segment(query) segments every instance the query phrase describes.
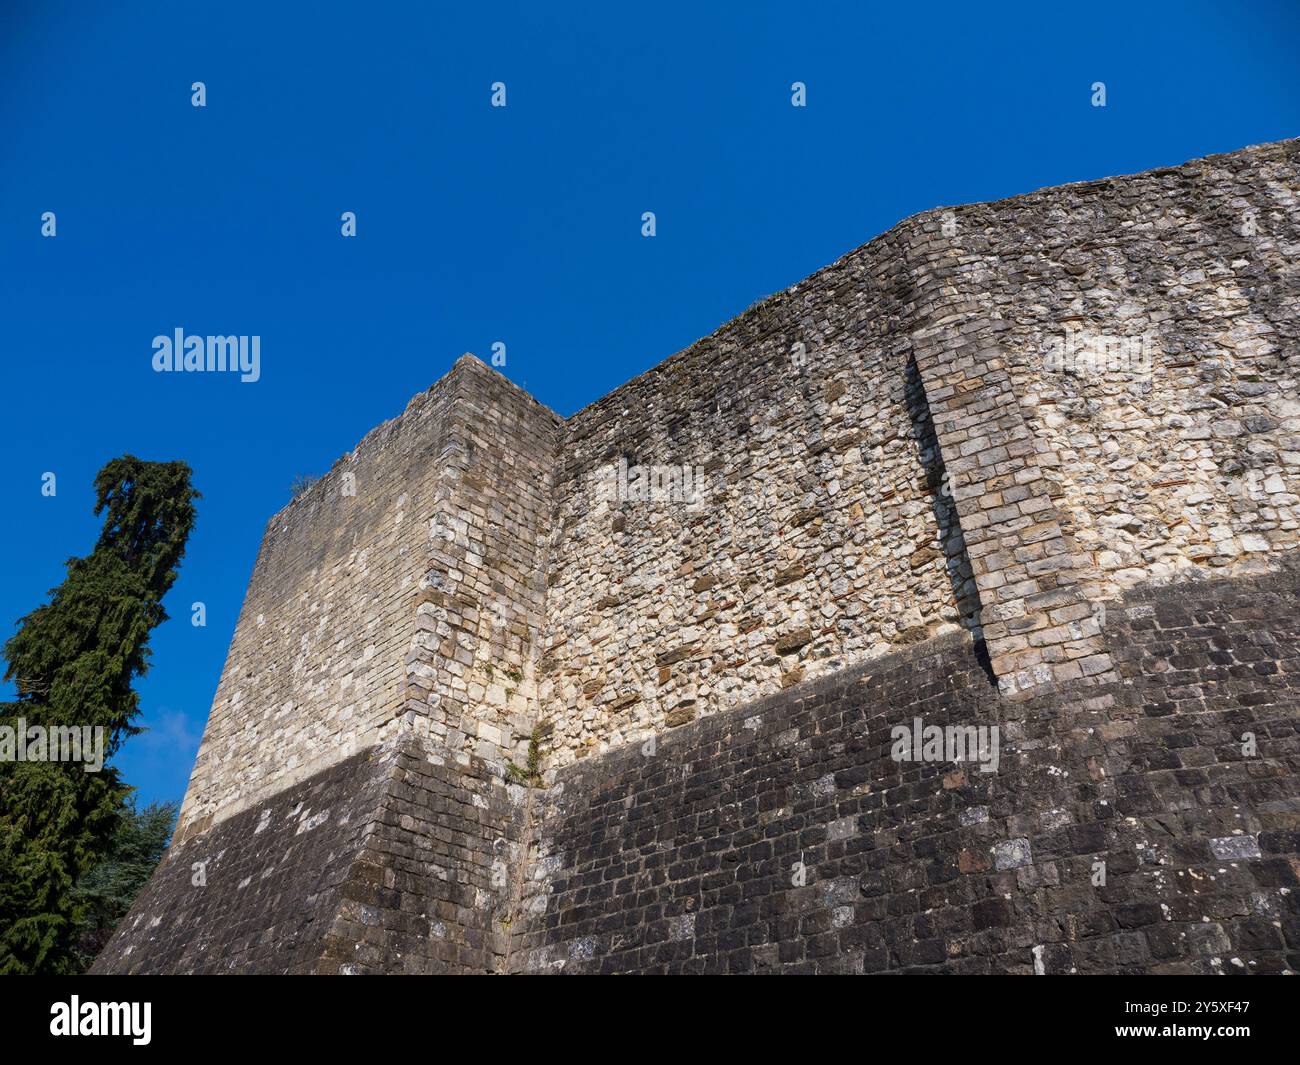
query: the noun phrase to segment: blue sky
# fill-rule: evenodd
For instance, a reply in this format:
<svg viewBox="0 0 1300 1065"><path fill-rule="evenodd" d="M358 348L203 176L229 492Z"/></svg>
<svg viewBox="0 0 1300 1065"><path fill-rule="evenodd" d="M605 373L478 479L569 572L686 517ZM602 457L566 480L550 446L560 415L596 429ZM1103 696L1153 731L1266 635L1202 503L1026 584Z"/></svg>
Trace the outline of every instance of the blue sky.
<svg viewBox="0 0 1300 1065"><path fill-rule="evenodd" d="M198 522L141 690L147 733L129 742L117 761L144 801L182 796L266 520L285 503L295 474L320 474L377 423L398 413L466 350L488 359L494 342L506 344L506 374L566 416L914 212L1159 166L1300 134L1300 7L1291 0L1245 4L1155 3L870 5L793 3L544 5L145 3L100 5L8 0L0 6L0 308L6 461L0 465L0 638L62 579L64 561L94 545L93 474L116 454L189 462L202 495ZM175 330L261 336L261 380L152 372L152 338ZM792 82L807 83L807 107L790 106ZM342 212L357 213L357 237L340 236ZM506 83L507 107L489 106L494 81ZM1091 106L1092 82L1106 82L1107 107ZM657 236L641 237L642 212L656 212ZM192 602L206 603L207 627L190 625ZM207 107L191 106L192 82L205 82ZM41 215L55 212L57 236L41 237ZM57 496L41 496L44 472L57 473Z"/></svg>

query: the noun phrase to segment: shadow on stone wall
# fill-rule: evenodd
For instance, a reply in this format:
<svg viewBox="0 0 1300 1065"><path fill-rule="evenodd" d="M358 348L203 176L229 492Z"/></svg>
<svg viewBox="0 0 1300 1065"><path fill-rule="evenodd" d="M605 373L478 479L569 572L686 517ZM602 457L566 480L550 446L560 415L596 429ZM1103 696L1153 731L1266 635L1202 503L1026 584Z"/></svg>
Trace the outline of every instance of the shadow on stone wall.
<svg viewBox="0 0 1300 1065"><path fill-rule="evenodd" d="M990 677L995 682L981 628L981 603L954 500L948 487L948 480L932 417L918 369L913 358L909 358L904 369L905 399L928 495L939 531L941 546L961 624L973 636L977 658Z"/></svg>

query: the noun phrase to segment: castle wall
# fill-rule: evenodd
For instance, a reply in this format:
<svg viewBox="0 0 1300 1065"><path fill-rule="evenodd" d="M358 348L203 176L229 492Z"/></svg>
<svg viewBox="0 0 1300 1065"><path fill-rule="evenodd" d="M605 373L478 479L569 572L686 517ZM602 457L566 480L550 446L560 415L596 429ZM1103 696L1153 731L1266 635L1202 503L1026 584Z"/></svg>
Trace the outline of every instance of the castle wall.
<svg viewBox="0 0 1300 1065"><path fill-rule="evenodd" d="M403 708L408 720L464 764L472 756L500 765L525 766L538 716L538 662L545 605L545 572L553 505L553 478L561 419L476 359L467 356L457 363L457 395L447 417L438 461L441 473L430 530L427 568L421 579L415 621L417 634L406 660L407 684Z"/></svg>
<svg viewBox="0 0 1300 1065"><path fill-rule="evenodd" d="M1016 199L923 215L904 223L906 258L917 289L915 350L980 593L982 626L994 672L1008 695L1046 683L1103 682L1113 674L1098 631L1098 602L1139 581L1205 575L1197 560L1228 567L1242 556L1259 572L1269 552L1287 550L1297 543L1292 494L1300 407L1287 353L1294 350L1298 277L1286 253L1300 244L1296 192L1297 145L1291 141L1148 174L1053 189Z"/></svg>
<svg viewBox="0 0 1300 1065"><path fill-rule="evenodd" d="M525 757L537 712L533 657L541 621L543 552L549 518L551 450L559 418L478 361L466 356L429 391L414 398L401 416L381 426L269 522L181 812L181 839L349 756L404 732L433 737L463 760L473 754L498 762Z"/></svg>
<svg viewBox="0 0 1300 1065"><path fill-rule="evenodd" d="M534 816L540 833L515 924L512 967L521 972L1062 973L1265 973L1297 969L1300 954L1300 571L1295 558L1282 574L1133 589L1108 613L1106 649L1122 679L1018 700L1001 698L960 633L804 683L771 697L559 771ZM995 725L1001 729L996 772L983 773L978 762L896 762L891 728Z"/></svg>
<svg viewBox="0 0 1300 1065"><path fill-rule="evenodd" d="M486 973L504 970L515 876L525 831L525 788L503 784L491 765L471 756L464 764L439 759L429 741L405 733L344 759L214 824L209 830L173 844L91 972L133 974L247 974Z"/></svg>
<svg viewBox="0 0 1300 1065"><path fill-rule="evenodd" d="M904 327L907 291L895 239L888 234L755 309L567 420L550 561L542 703L550 764L561 764L774 692L798 682L933 636L975 623L971 575L941 479L919 379L909 375L910 339ZM610 474L622 460L630 467L689 467L703 476L698 501L609 499Z"/></svg>
<svg viewBox="0 0 1300 1065"><path fill-rule="evenodd" d="M177 834L183 838L379 741L394 728L406 681L404 659L415 635L417 590L424 575L430 522L438 496L440 451L457 383L451 374L413 401L405 413L370 432L357 447L271 519L267 526L185 798Z"/></svg>
<svg viewBox="0 0 1300 1065"><path fill-rule="evenodd" d="M469 356L269 523L169 855L104 953L102 971L217 971L324 971L883 971L1273 971L1296 967L1297 775L1297 527L1300 142L1292 140L1160 171L915 216L564 421ZM889 728L922 717L928 724L1002 728L1006 755L998 772L892 760ZM217 871L218 892L189 894L189 858ZM266 937L284 937L292 957L276 959Z"/></svg>
<svg viewBox="0 0 1300 1065"><path fill-rule="evenodd" d="M998 337L1014 391L1042 453L1053 457L1046 471L1100 596L1109 599L1138 581L1214 574L1300 546L1300 386L1294 357L1300 313L1300 195L1296 188L1297 144L1290 142L1133 177L1054 189L999 203L958 209L956 236L962 295L981 293L1002 327Z"/></svg>
<svg viewBox="0 0 1300 1065"><path fill-rule="evenodd" d="M1285 352L1295 349L1300 280L1292 263L1300 241L1294 141L1149 174L1064 187L996 203L921 214L725 327L568 420L552 563L547 660L552 765L610 747L948 630L959 617L985 641L1004 694L1024 692L1046 683L1103 683L1115 677L1100 637L1097 605L1139 581L1203 575L1227 564L1295 547L1300 389ZM621 458L629 465L691 466L705 471L706 487L699 505L603 501L597 484ZM923 424L933 425L938 456L927 464ZM915 378L914 404L902 398Z"/></svg>

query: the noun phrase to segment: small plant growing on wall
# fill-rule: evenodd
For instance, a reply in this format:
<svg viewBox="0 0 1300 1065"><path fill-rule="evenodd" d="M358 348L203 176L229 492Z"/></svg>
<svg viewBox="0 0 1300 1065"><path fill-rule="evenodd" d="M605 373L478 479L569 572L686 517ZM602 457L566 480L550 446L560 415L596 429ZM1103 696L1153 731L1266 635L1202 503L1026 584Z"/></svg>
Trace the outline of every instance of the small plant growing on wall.
<svg viewBox="0 0 1300 1065"><path fill-rule="evenodd" d="M542 783L540 767L542 741L550 733L550 727L539 724L531 732L526 764L522 767L512 761L507 764L506 773L509 781L527 787L540 787Z"/></svg>

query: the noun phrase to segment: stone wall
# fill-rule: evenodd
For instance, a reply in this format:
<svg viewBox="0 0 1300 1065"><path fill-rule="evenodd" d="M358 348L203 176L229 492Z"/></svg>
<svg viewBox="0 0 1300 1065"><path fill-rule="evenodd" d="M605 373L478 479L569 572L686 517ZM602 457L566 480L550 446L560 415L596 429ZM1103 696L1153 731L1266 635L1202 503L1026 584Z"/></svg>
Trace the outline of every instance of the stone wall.
<svg viewBox="0 0 1300 1065"><path fill-rule="evenodd" d="M415 634L415 599L424 573L429 527L438 492L439 454L456 383L452 374L415 399L402 416L378 427L268 523L182 808L178 836L186 836L380 740L395 720L405 684L404 660Z"/></svg>
<svg viewBox="0 0 1300 1065"><path fill-rule="evenodd" d="M269 522L182 808L178 837L185 838L292 783L402 732L430 736L467 758L469 752L500 762L525 755L536 716L534 647L541 624L543 554L551 506L552 451L559 418L474 358L464 356L431 390L412 399L403 415L380 426Z"/></svg>
<svg viewBox="0 0 1300 1065"><path fill-rule="evenodd" d="M269 523L169 856L104 955L103 970L273 968L265 937L289 937L295 971L799 970L1079 971L1294 968L1295 785L1295 611L1300 400L1295 371L1300 327L1300 140L1152 172L916 216L564 420L469 356ZM889 727L919 715L936 724L1004 729L1008 763L994 775L891 760ZM301 808L355 809L316 823L318 854L289 822L305 788L337 796ZM198 854L222 872L220 893L187 894L183 858ZM253 945L211 929L218 920L264 938ZM267 897L244 890L256 865Z"/></svg>
<svg viewBox="0 0 1300 1065"><path fill-rule="evenodd" d="M1300 968L1300 561L1278 575L1131 590L1106 616L1106 645L1121 679L1085 688L1073 685L1018 701L1001 698L961 633L811 681L631 747L561 769L533 815L540 832L514 927L513 968L522 972L1059 973L1269 973ZM900 762L893 759L893 726L911 727L917 717L927 726L999 726L997 771L985 773L976 762Z"/></svg>
<svg viewBox="0 0 1300 1065"><path fill-rule="evenodd" d="M1115 676L1098 634L1097 605L1139 581L1204 576L1235 560L1297 546L1296 487L1300 471L1300 402L1294 365L1300 304L1297 142L1291 140L1149 174L1057 188L1005 201L917 215L575 415L567 422L549 579L543 712L552 728L549 764L557 766L959 627L986 640L993 670L1007 695L1045 684L1108 682ZM688 466L704 472L699 502L602 499L602 475L622 459L629 466Z"/></svg>
<svg viewBox="0 0 1300 1065"><path fill-rule="evenodd" d="M987 642L991 668L1007 695L1043 684L1112 681L1114 665L1100 648L1096 604L1143 580L1199 576L1299 545L1300 405L1295 374L1300 226L1294 141L1146 174L1054 189L1005 201L917 215L564 421L470 358L270 523L184 811L185 828L330 760L412 726L461 752L521 764L538 725L548 769L960 628ZM619 489L618 471L685 471L696 494L664 489L646 500ZM358 496L341 496L338 480L353 475Z"/></svg>
<svg viewBox="0 0 1300 1065"><path fill-rule="evenodd" d="M976 624L973 583L943 481L920 380L907 368L912 346L904 325L906 278L899 273L901 250L892 232L763 304L567 420L550 565L543 698L551 765L618 746L654 731L768 695L797 682L941 634ZM697 501L608 499L608 474L621 460L629 467L690 467L703 475Z"/></svg>
<svg viewBox="0 0 1300 1065"><path fill-rule="evenodd" d="M337 974L450 972L468 974L503 971L510 915L525 831L525 788L502 784L499 770L477 758L448 762L420 738L400 736L345 759L171 847L110 943L97 959L92 972L140 974L179 973Z"/></svg>
<svg viewBox="0 0 1300 1065"><path fill-rule="evenodd" d="M417 633L407 658L406 719L465 763L471 754L498 764L524 764L538 717L537 673L545 599L545 563L553 504L553 478L560 419L479 361L468 356L456 363L457 395L446 420L439 458L441 475L431 521L427 567L420 582L415 622Z"/></svg>
<svg viewBox="0 0 1300 1065"><path fill-rule="evenodd" d="M1289 142L1123 179L1076 185L958 211L953 245L961 298L978 300L997 320L996 340L1008 365L1012 389L1028 421L1050 483L1100 597L1110 598L1139 581L1212 574L1300 546L1300 384L1295 355L1300 329L1300 195L1296 185L1297 143Z"/></svg>

